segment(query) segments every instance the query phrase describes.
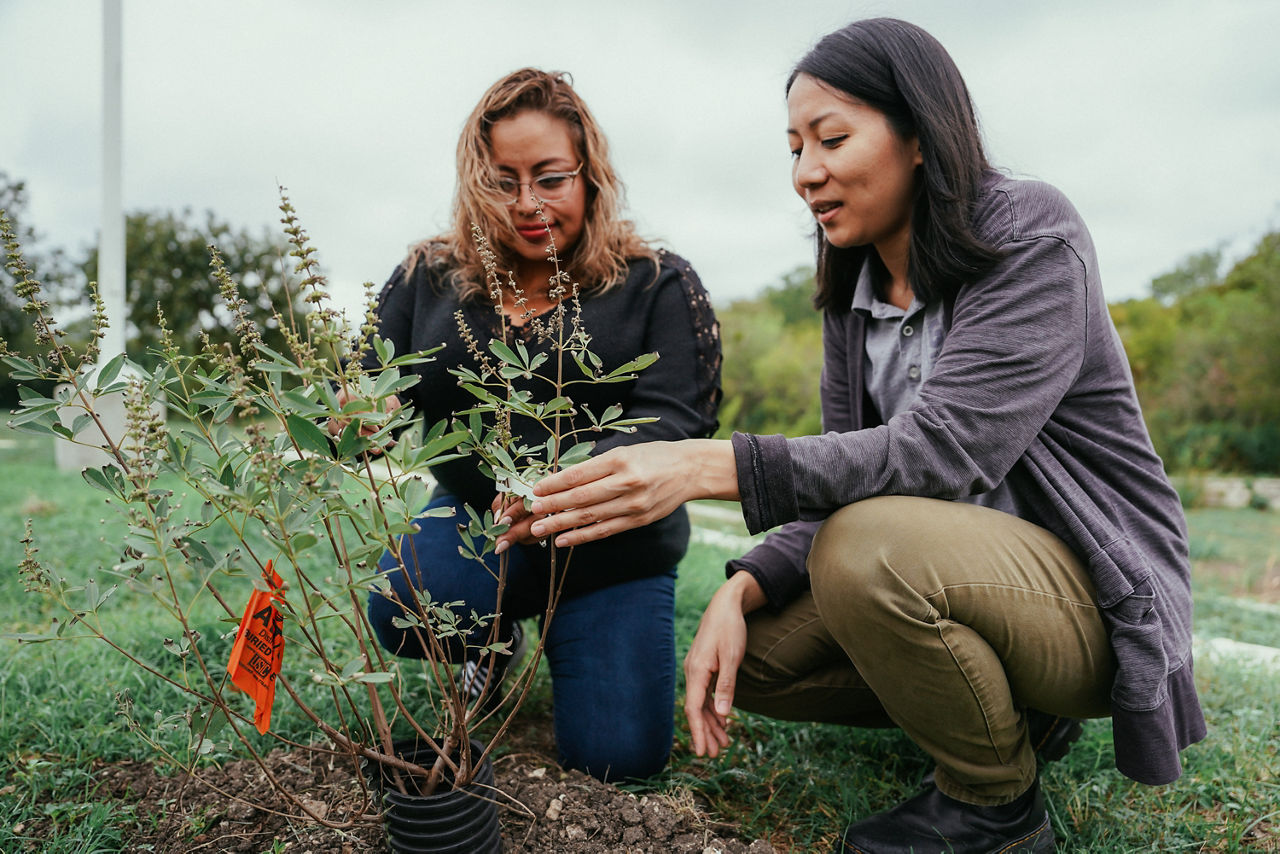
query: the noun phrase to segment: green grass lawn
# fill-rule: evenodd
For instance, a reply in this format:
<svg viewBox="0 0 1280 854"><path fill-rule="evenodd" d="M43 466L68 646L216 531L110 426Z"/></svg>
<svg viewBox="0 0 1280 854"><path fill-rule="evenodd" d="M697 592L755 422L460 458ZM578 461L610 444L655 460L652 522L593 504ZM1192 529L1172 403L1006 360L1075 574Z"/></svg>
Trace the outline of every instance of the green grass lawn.
<svg viewBox="0 0 1280 854"><path fill-rule="evenodd" d="M1280 851L1280 670L1244 656L1206 644L1195 669L1211 731L1206 741L1184 752L1185 775L1174 785L1154 789L1133 783L1114 770L1109 722L1093 720L1067 759L1046 767L1043 778L1061 852L1184 851ZM131 819L129 806L102 801L89 774L91 762L151 756L117 713L116 695L128 690L138 709L169 709L177 703L174 693L140 678L120 657L96 642L26 645L0 641L0 851L27 850L23 830L36 821L53 823L39 850L53 852L120 851L122 823ZM688 788L706 801L721 819L742 824L744 836L770 838L780 850L825 851L847 821L888 807L912 792L931 764L901 733L782 723L743 714L734 723L735 740L728 755L714 761L691 757L683 727L668 775L653 784L660 789ZM113 562L119 548L116 516L77 474L57 471L50 444L0 431L0 565L0 632L43 631L56 613L25 592L16 568L22 559L24 520L32 519L42 560L73 576ZM1200 510L1189 513L1196 572L1197 636L1280 648L1280 590L1276 586L1280 556L1280 513ZM697 507L695 543L681 568L677 607L678 655L683 656L704 605L722 579L724 562L749 542L739 522L721 506ZM124 633L143 645L163 642L158 614L143 609L122 616ZM272 728L306 739L306 723L278 701ZM219 635L227 629L211 613L202 631L216 657ZM535 690L529 718L545 717L548 692ZM168 738L163 715L153 725L160 738Z"/></svg>

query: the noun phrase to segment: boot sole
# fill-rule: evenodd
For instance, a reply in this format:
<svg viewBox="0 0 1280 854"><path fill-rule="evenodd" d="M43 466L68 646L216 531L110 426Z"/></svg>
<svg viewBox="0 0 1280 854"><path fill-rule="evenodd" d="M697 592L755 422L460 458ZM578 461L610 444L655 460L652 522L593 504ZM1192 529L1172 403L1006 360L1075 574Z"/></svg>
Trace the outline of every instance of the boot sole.
<svg viewBox="0 0 1280 854"><path fill-rule="evenodd" d="M1029 834L983 854L1054 854L1056 847L1056 839L1047 812L1042 824ZM878 854L876 852L853 845L842 839L836 845L833 854ZM947 854L953 850L949 847L945 849L939 849L939 854ZM941 839L942 844L948 844Z"/></svg>
<svg viewBox="0 0 1280 854"><path fill-rule="evenodd" d="M1056 839L1047 813L1043 822L1033 833L1022 839L1014 841L1003 847L994 850L989 854L1053 854L1056 847Z"/></svg>

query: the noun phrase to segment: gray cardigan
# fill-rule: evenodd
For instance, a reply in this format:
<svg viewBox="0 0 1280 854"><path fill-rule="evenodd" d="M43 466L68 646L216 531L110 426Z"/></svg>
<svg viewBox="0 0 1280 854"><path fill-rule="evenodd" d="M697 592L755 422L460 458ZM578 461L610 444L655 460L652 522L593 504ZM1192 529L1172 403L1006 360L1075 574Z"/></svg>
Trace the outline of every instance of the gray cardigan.
<svg viewBox="0 0 1280 854"><path fill-rule="evenodd" d="M735 434L733 438L745 521L753 533L791 522L728 567L728 572L750 571L777 609L808 586L805 561L816 523L835 509L865 498L891 494L953 499L984 492L1006 480L1016 497L1083 559L1092 575L1118 667L1111 700L1116 766L1127 776L1150 785L1171 782L1181 774L1178 751L1204 737L1206 729L1193 681L1188 550L1184 514L1146 432L1126 358L1103 298L1092 240L1076 210L1057 190L1044 184L989 174L975 212L975 233L1005 254L990 272L959 289L948 312L950 330L916 405L882 424L863 387L863 320L856 311L826 312L821 390L825 435L796 438Z"/></svg>

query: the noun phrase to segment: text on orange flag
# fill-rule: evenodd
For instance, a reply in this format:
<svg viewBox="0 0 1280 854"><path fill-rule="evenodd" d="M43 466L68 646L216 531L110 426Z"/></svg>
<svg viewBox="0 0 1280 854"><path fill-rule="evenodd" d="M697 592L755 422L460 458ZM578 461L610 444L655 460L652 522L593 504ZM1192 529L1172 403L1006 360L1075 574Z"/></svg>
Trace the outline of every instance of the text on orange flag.
<svg viewBox="0 0 1280 854"><path fill-rule="evenodd" d="M268 561L263 575L271 591L254 589L239 626L227 669L233 683L251 697L255 702L254 723L260 733L265 733L269 728L276 681L282 665L284 645L282 617L272 601L280 595L282 579L272 568L272 562Z"/></svg>

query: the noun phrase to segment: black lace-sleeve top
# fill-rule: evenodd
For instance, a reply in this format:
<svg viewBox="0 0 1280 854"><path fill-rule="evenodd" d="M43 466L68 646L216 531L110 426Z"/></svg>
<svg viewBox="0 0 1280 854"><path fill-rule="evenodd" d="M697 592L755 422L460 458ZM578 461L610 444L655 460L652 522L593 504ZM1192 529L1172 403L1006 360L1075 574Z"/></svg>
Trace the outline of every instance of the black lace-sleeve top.
<svg viewBox="0 0 1280 854"><path fill-rule="evenodd" d="M664 250L657 260L637 259L630 264L625 283L606 292L581 298L581 319L605 373L644 353L658 352L659 360L628 382L572 386L567 396L598 415L614 404L621 406L625 417L657 416L658 422L638 426L635 433L603 432L583 437L596 442L592 453L638 442L710 436L715 430L720 397L721 350L718 324L707 293L688 261ZM482 349L501 332L498 317L487 299L462 301L445 282L447 270L422 262L406 278L404 266L396 269L381 293L377 311L381 336L394 342L398 354L445 345L432 362L416 367L421 381L406 394L427 426L473 405L474 399L447 370L457 365L476 366L453 315L460 310ZM683 507L663 520L574 550L566 590L585 590L668 571L678 563L687 548L689 525ZM433 468L439 489L458 496L479 510L487 509L495 494L494 484L477 470L474 460L460 459ZM530 447L546 441L548 436L537 423L517 419L512 428ZM518 335L532 353L550 350L526 325L508 331L508 337ZM533 381L528 386L538 399L547 400L550 386ZM527 551L544 562L547 550L532 546ZM577 367L567 360L566 377L579 375ZM553 377L553 358L541 370ZM365 365L374 368L377 358L370 356Z"/></svg>

